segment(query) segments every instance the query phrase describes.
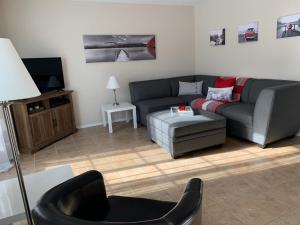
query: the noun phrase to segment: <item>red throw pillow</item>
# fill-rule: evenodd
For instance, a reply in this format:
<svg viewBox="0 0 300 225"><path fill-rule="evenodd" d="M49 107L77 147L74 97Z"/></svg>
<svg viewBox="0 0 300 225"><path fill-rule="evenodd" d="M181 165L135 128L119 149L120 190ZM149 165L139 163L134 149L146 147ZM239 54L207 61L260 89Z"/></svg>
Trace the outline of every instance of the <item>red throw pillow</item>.
<svg viewBox="0 0 300 225"><path fill-rule="evenodd" d="M222 77L218 76L216 79L214 87L217 88L223 88L235 86L236 81L236 77Z"/></svg>

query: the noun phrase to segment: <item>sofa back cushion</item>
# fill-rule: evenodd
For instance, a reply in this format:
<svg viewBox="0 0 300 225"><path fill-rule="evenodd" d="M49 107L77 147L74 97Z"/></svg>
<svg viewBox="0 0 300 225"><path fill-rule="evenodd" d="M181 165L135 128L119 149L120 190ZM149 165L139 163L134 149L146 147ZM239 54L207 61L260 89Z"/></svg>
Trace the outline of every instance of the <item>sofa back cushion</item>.
<svg viewBox="0 0 300 225"><path fill-rule="evenodd" d="M203 81L197 82L185 82L179 81L179 89L178 96L187 95L202 95L202 89Z"/></svg>
<svg viewBox="0 0 300 225"><path fill-rule="evenodd" d="M221 88L234 87L236 83L236 77L224 77L218 76L215 81L214 87L217 88Z"/></svg>
<svg viewBox="0 0 300 225"><path fill-rule="evenodd" d="M129 83L131 98L132 103L134 104L139 101L144 100L157 98L170 97L171 95L171 88L169 79L155 79L157 80L152 80L133 82Z"/></svg>
<svg viewBox="0 0 300 225"><path fill-rule="evenodd" d="M196 82L203 81L202 91L204 96L206 96L207 95L208 87L214 87L215 81L217 77L218 76L204 75L195 75L195 80Z"/></svg>
<svg viewBox="0 0 300 225"><path fill-rule="evenodd" d="M295 81L280 80L262 79L253 79L249 92L249 96L247 102L254 104L255 104L260 93L263 89L270 87L287 84L292 83Z"/></svg>
<svg viewBox="0 0 300 225"><path fill-rule="evenodd" d="M171 78L169 79L170 81L171 89L171 93L173 97L178 96L179 88L179 81L186 82L194 82L195 80L195 76L191 75L192 76L184 76Z"/></svg>
<svg viewBox="0 0 300 225"><path fill-rule="evenodd" d="M246 82L243 88L241 95L241 102L245 103L249 103L249 98L252 85L255 79L251 78L249 78Z"/></svg>

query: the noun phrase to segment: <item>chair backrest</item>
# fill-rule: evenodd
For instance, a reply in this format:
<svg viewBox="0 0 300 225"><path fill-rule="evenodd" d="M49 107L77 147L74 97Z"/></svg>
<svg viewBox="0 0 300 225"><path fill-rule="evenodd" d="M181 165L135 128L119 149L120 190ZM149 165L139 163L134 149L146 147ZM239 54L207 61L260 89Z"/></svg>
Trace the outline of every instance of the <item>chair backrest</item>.
<svg viewBox="0 0 300 225"><path fill-rule="evenodd" d="M51 189L43 195L39 202L37 206L33 211L33 216L36 224L45 224L36 222L41 219L41 212L45 215L54 215L57 219L62 220L66 217L71 218L76 218L82 220L89 219L89 221L99 221L105 218L106 213L108 209L108 204L105 187L102 175L97 171L90 171L79 176L73 178ZM52 224L51 222L46 224Z"/></svg>

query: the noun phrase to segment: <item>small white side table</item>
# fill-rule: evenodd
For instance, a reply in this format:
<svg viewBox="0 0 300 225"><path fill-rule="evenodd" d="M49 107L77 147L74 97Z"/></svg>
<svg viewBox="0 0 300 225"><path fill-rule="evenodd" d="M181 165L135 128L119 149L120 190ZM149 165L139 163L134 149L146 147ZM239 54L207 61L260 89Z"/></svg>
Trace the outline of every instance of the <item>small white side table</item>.
<svg viewBox="0 0 300 225"><path fill-rule="evenodd" d="M105 128L108 121L109 131L109 133L113 133L112 122L111 114L115 112L126 111L126 121L129 122L129 112L132 111L133 118L133 122L134 128L138 128L137 127L136 108L137 107L127 102L122 102L124 103L119 103L121 104L117 106L113 106L113 104L108 104L102 105L102 113L103 125ZM107 116L107 121L106 118L106 114Z"/></svg>

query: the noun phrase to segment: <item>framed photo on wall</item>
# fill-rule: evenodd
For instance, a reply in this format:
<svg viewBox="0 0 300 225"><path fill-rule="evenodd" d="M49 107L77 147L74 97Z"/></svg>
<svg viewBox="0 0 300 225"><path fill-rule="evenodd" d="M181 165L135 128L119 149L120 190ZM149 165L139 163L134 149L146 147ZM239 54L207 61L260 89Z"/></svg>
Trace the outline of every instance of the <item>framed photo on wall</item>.
<svg viewBox="0 0 300 225"><path fill-rule="evenodd" d="M86 61L87 63L98 62L119 62L139 60L152 60L156 59L156 42L155 35L83 35L84 50Z"/></svg>
<svg viewBox="0 0 300 225"><path fill-rule="evenodd" d="M277 38L283 38L300 36L300 13L296 13L291 15L279 17L277 21Z"/></svg>
<svg viewBox="0 0 300 225"><path fill-rule="evenodd" d="M238 42L241 43L254 42L258 41L258 22L253 22L255 23L251 23L243 25L239 25L238 28Z"/></svg>
<svg viewBox="0 0 300 225"><path fill-rule="evenodd" d="M210 46L221 46L225 45L225 28L222 29L213 31L210 34Z"/></svg>

